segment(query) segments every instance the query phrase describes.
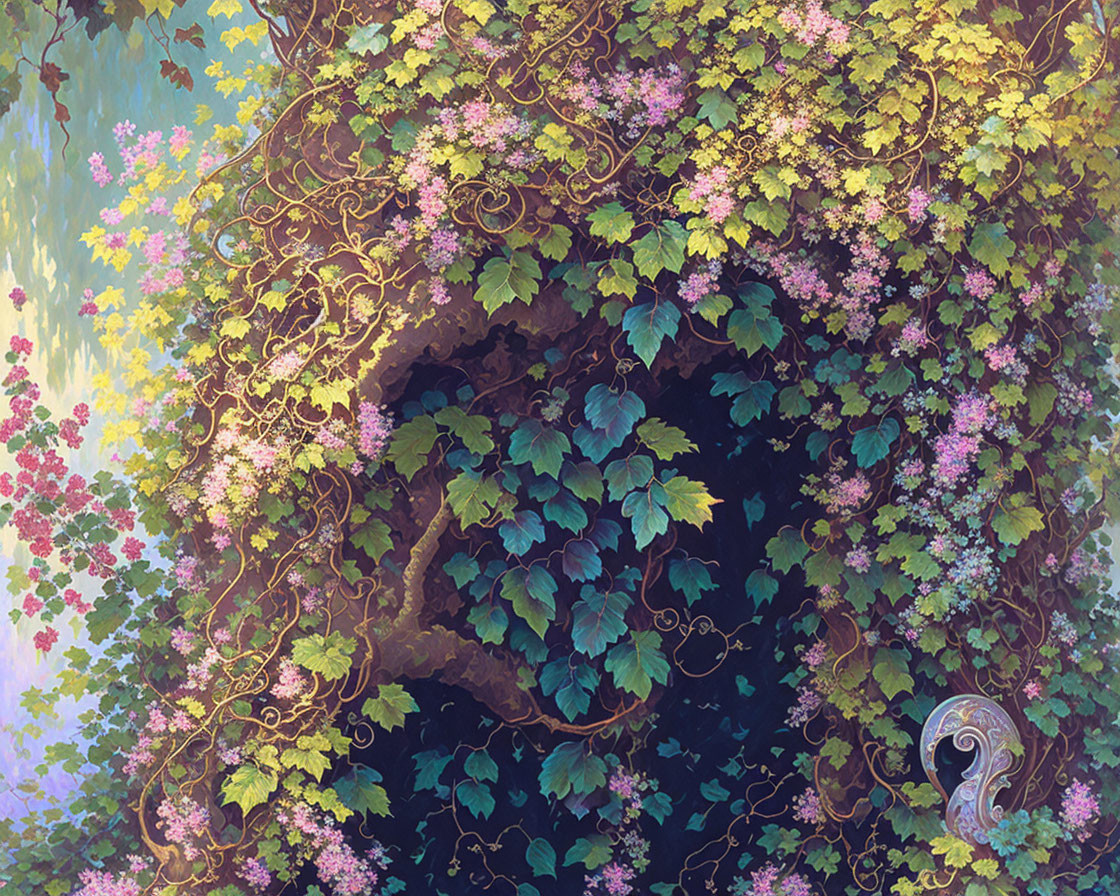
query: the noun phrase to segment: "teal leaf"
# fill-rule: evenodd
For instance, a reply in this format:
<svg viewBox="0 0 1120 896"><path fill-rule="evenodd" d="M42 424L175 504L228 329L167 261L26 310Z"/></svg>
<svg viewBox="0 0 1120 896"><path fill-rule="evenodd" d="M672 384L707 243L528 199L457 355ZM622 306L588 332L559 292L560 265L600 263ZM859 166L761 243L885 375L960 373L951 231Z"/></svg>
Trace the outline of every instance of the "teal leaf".
<svg viewBox="0 0 1120 896"><path fill-rule="evenodd" d="M455 792L458 802L473 814L475 818L488 818L494 810L496 803L489 786L473 781L462 781L456 788Z"/></svg>
<svg viewBox="0 0 1120 896"><path fill-rule="evenodd" d="M485 749L473 750L464 762L464 772L477 782L488 781L498 782L498 767L496 763Z"/></svg>
<svg viewBox="0 0 1120 896"><path fill-rule="evenodd" d="M656 536L664 534L668 527L669 517L665 510L666 496L663 486L658 482L654 481L649 488L631 492L622 503L621 514L630 520L637 547L640 550L646 547Z"/></svg>
<svg viewBox="0 0 1120 896"><path fill-rule="evenodd" d="M542 565L536 565L528 570L518 568L510 570L503 576L501 592L503 598L511 601L515 614L526 622L539 637L543 638L549 624L555 617L556 611L554 597L557 587L555 580Z"/></svg>
<svg viewBox="0 0 1120 896"><path fill-rule="evenodd" d="M544 504L544 515L546 519L575 534L580 532L589 523L586 511L574 495L566 489L561 489Z"/></svg>
<svg viewBox="0 0 1120 896"><path fill-rule="evenodd" d="M571 662L567 659L561 658L546 664L541 671L539 680L542 690L546 696L553 696L558 707L570 722L587 711L590 706L592 692L598 686L599 675L593 668L582 662Z"/></svg>
<svg viewBox="0 0 1120 896"><path fill-rule="evenodd" d="M752 530L754 524L760 522L764 518L766 506L760 492L756 492L752 498L749 499L743 498L743 506L748 530Z"/></svg>
<svg viewBox="0 0 1120 896"><path fill-rule="evenodd" d="M416 769L416 780L414 788L416 792L427 789L435 789L444 770L452 759L451 755L439 750L432 750L413 755L413 759Z"/></svg>
<svg viewBox="0 0 1120 896"><path fill-rule="evenodd" d="M605 468L604 473L607 483L609 497L614 501L618 501L629 492L649 485L654 476L654 465L652 459L644 455L632 455L626 458L613 461Z"/></svg>
<svg viewBox="0 0 1120 896"><path fill-rule="evenodd" d="M380 785L382 775L374 769L359 763L346 775L334 783L333 787L343 804L356 812L369 815L385 816L389 814L389 800L385 788Z"/></svg>
<svg viewBox="0 0 1120 896"><path fill-rule="evenodd" d="M534 838L526 849L526 859L535 877L547 876L556 877L556 852L547 840L540 838Z"/></svg>
<svg viewBox="0 0 1120 896"><path fill-rule="evenodd" d="M596 384L589 389L585 398L585 412L588 423L605 434L614 447L620 446L633 429L634 425L645 413L645 404L636 393L629 391L616 392L603 384Z"/></svg>
<svg viewBox="0 0 1120 896"><path fill-rule="evenodd" d="M563 865L567 866L581 862L588 871L593 871L611 861L613 852L610 840L607 836L600 834L595 834L585 838L581 836L565 854Z"/></svg>
<svg viewBox="0 0 1120 896"><path fill-rule="evenodd" d="M478 561L463 552L458 552L449 559L444 565L442 570L452 577L457 589L461 589L479 576L480 570Z"/></svg>
<svg viewBox="0 0 1120 896"><path fill-rule="evenodd" d="M735 102L722 88L711 88L698 96L699 106L698 117L707 120L713 129L717 131L725 129L729 125L737 121L737 107Z"/></svg>
<svg viewBox="0 0 1120 896"><path fill-rule="evenodd" d="M631 598L620 592L603 592L585 585L581 592L581 599L573 605L572 641L575 648L590 657L598 656L611 644L618 640L628 630L624 616L631 603Z"/></svg>
<svg viewBox="0 0 1120 896"><path fill-rule="evenodd" d="M604 491L603 475L596 464L586 461L577 464L571 463L566 463L562 475L562 482L578 498L585 501L590 500L601 504Z"/></svg>
<svg viewBox="0 0 1120 896"><path fill-rule="evenodd" d="M900 424L892 417L885 417L877 425L863 428L855 433L852 440L852 451L860 468L868 468L883 460L889 455L891 447L900 434Z"/></svg>
<svg viewBox="0 0 1120 896"><path fill-rule="evenodd" d="M758 607L765 603L769 603L778 592L779 588L779 582L763 570L759 569L752 572L748 577L745 584L746 593L754 599L755 606Z"/></svg>
<svg viewBox="0 0 1120 896"><path fill-rule="evenodd" d="M517 556L521 556L530 550L533 544L543 543L545 539L544 525L539 515L531 510L515 512L511 519L504 521L499 527L499 533L507 551Z"/></svg>
<svg viewBox="0 0 1120 896"><path fill-rule="evenodd" d="M671 586L680 593L684 594L690 606L701 597L704 591L713 590L717 587L711 577L708 567L696 557L674 558L669 565L669 581Z"/></svg>
<svg viewBox="0 0 1120 896"><path fill-rule="evenodd" d="M569 542L564 546L561 560L563 573L572 581L583 582L594 581L602 572L603 567L597 545L588 538Z"/></svg>
<svg viewBox="0 0 1120 896"><path fill-rule="evenodd" d="M627 335L627 342L647 367L651 367L663 340L667 337L671 339L676 336L681 315L676 306L667 300L655 303L646 303L630 308L623 317L622 326Z"/></svg>
<svg viewBox="0 0 1120 896"><path fill-rule="evenodd" d="M546 796L552 794L561 800L570 793L580 795L589 794L597 788L605 785L607 780L607 766L602 758L587 752L582 742L565 742L558 745L543 762L539 778L542 794Z"/></svg>
<svg viewBox="0 0 1120 896"><path fill-rule="evenodd" d="M564 434L544 425L533 417L522 422L510 437L508 451L511 459L515 464L530 463L536 475L546 474L554 478L559 476L564 457L571 449L569 440Z"/></svg>
<svg viewBox="0 0 1120 896"><path fill-rule="evenodd" d="M488 604L480 604L472 607L467 616L467 620L474 628L480 639L484 643L500 644L508 627L508 616L502 607Z"/></svg>
<svg viewBox="0 0 1120 896"><path fill-rule="evenodd" d="M655 631L648 631L633 632L629 641L617 645L608 652L604 665L607 671L611 672L616 686L633 693L643 700L647 699L654 683L667 684L669 665L661 649L661 635Z"/></svg>

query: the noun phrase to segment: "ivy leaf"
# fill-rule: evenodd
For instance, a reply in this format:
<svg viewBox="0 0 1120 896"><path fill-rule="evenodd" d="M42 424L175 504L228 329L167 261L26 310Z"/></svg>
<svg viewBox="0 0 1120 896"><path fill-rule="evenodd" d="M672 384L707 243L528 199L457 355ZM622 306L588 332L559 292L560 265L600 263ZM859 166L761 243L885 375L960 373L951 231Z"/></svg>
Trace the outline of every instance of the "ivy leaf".
<svg viewBox="0 0 1120 896"><path fill-rule="evenodd" d="M576 541L571 541L564 546L562 556L562 571L571 581L590 582L597 578L602 572L602 561L599 554L599 550L595 543L587 538Z"/></svg>
<svg viewBox="0 0 1120 896"><path fill-rule="evenodd" d="M400 425L394 432L385 458L393 463L401 474L408 480L427 463L427 456L433 447L438 434L436 422L431 416L423 415Z"/></svg>
<svg viewBox="0 0 1120 896"><path fill-rule="evenodd" d="M320 733L316 735L303 735L297 738L295 746L284 750L280 760L284 765L302 770L310 774L317 780L321 779L322 774L330 768L331 762L322 751L330 749L331 745L328 739Z"/></svg>
<svg viewBox="0 0 1120 896"><path fill-rule="evenodd" d="M672 460L678 454L698 451L696 444L689 440L683 430L677 427L669 425L659 418L651 418L640 425L637 430L637 438L644 444L661 460L666 461Z"/></svg>
<svg viewBox="0 0 1120 896"><path fill-rule="evenodd" d="M704 591L714 590L716 586L712 579L707 566L699 558L688 557L683 559L674 558L669 565L669 582L674 589L685 595L687 601L690 606L701 597Z"/></svg>
<svg viewBox="0 0 1120 896"><path fill-rule="evenodd" d="M416 767L416 780L414 788L416 792L427 789L434 789L438 786L440 777L452 758L450 754L442 753L438 750L428 750L413 756L413 760Z"/></svg>
<svg viewBox="0 0 1120 896"><path fill-rule="evenodd" d="M581 592L581 600L572 606L573 619L571 637L574 648L590 657L598 656L611 644L618 640L628 630L624 616L632 600L622 592L603 592L586 585Z"/></svg>
<svg viewBox="0 0 1120 896"><path fill-rule="evenodd" d="M380 561L381 557L392 548L393 544L389 525L381 519L374 518L370 520L351 534L351 542L376 562Z"/></svg>
<svg viewBox="0 0 1120 896"><path fill-rule="evenodd" d="M496 481L475 471L468 470L461 473L448 483L447 498L452 510L460 520L464 529L487 518L499 500L502 490Z"/></svg>
<svg viewBox="0 0 1120 896"><path fill-rule="evenodd" d="M681 315L679 310L672 302L663 301L656 303L646 303L630 308L623 317L622 325L627 334L627 341L647 367L651 367L662 342L665 337L674 338L677 333Z"/></svg>
<svg viewBox="0 0 1120 896"><path fill-rule="evenodd" d="M737 121L737 106L724 90L717 88L712 88L701 94L698 99L700 106L697 116L706 119L714 130L722 130L732 123Z"/></svg>
<svg viewBox="0 0 1120 896"><path fill-rule="evenodd" d="M779 584L777 580L761 569L757 569L750 574L745 583L746 594L753 598L756 608L765 603L769 603L779 591Z"/></svg>
<svg viewBox="0 0 1120 896"><path fill-rule="evenodd" d="M612 259L600 270L597 285L599 291L603 296L624 295L631 300L636 296L638 284L634 276L634 267L630 262L620 259Z"/></svg>
<svg viewBox="0 0 1120 896"><path fill-rule="evenodd" d="M377 696L365 699L361 712L385 729L391 731L395 727L404 727L405 714L418 711L418 707L414 700L400 684L393 683L379 686Z"/></svg>
<svg viewBox="0 0 1120 896"><path fill-rule="evenodd" d="M628 240L635 225L633 217L619 202L612 202L596 209L588 215L587 219L591 225L589 231L590 235L602 238L608 243L621 243Z"/></svg>
<svg viewBox="0 0 1120 896"><path fill-rule="evenodd" d="M554 224L550 227L548 236L540 242L540 250L545 257L557 262L562 262L568 257L572 244L572 231L566 226Z"/></svg>
<svg viewBox="0 0 1120 896"><path fill-rule="evenodd" d="M742 286L737 294L746 307L734 311L728 319L727 328L727 336L734 341L736 347L752 355L764 346L772 350L780 343L783 335L783 327L770 310L775 297L774 291L762 283L751 283Z"/></svg>
<svg viewBox="0 0 1120 896"><path fill-rule="evenodd" d="M556 853L553 847L547 840L540 838L534 838L526 849L526 859L535 877L548 876L556 877Z"/></svg>
<svg viewBox="0 0 1120 896"><path fill-rule="evenodd" d="M633 429L634 425L645 413L645 404L636 393L629 391L615 392L603 384L596 384L589 389L585 397L585 414L589 424L596 429L602 431L614 447L619 447Z"/></svg>
<svg viewBox="0 0 1120 896"><path fill-rule="evenodd" d="M985 265L997 277L1010 271L1009 261L1015 250L1015 244L1008 234L1006 226L1001 223L986 223L977 225L973 228L972 237L968 245L968 249L972 256Z"/></svg>
<svg viewBox="0 0 1120 896"><path fill-rule="evenodd" d="M586 461L575 464L567 464L562 475L562 482L578 498L585 501L590 500L601 503L604 491L603 476L596 464Z"/></svg>
<svg viewBox="0 0 1120 896"><path fill-rule="evenodd" d="M554 597L557 587L555 580L542 565L535 565L530 570L512 569L503 576L501 593L503 598L511 601L515 613L527 622L536 634L542 639L556 613Z"/></svg>
<svg viewBox="0 0 1120 896"><path fill-rule="evenodd" d="M485 455L494 449L494 443L489 434L491 422L488 417L481 415L468 415L462 408L455 406L447 406L434 413L434 421L445 426L462 441L467 450L477 455Z"/></svg>
<svg viewBox="0 0 1120 896"><path fill-rule="evenodd" d="M661 650L661 635L655 631L633 632L629 641L617 645L608 652L604 665L607 671L611 672L616 686L633 693L643 700L647 699L652 689L653 682L666 684L670 667Z"/></svg>
<svg viewBox="0 0 1120 896"><path fill-rule="evenodd" d="M356 650L357 643L355 639L343 637L338 631L334 631L325 637L318 633L292 641L292 658L297 664L330 680L340 678L347 673L351 665L350 655Z"/></svg>
<svg viewBox="0 0 1120 896"><path fill-rule="evenodd" d="M754 524L762 521L765 515L766 506L760 492L756 492L753 498L749 499L743 498L743 507L748 530L752 530Z"/></svg>
<svg viewBox="0 0 1120 896"><path fill-rule="evenodd" d="M632 245L634 262L640 275L652 283L663 269L675 273L680 273L685 259L684 251L687 241L687 232L677 221L668 220L654 227L641 238Z"/></svg>
<svg viewBox="0 0 1120 896"><path fill-rule="evenodd" d="M389 46L389 38L385 35L380 33L384 23L374 22L356 29L351 34L346 44L346 50L358 57L368 54L378 55Z"/></svg>
<svg viewBox="0 0 1120 896"><path fill-rule="evenodd" d="M570 793L585 795L606 784L606 764L602 758L586 752L583 742L565 742L558 745L543 761L539 778L542 796L553 794L561 800Z"/></svg>
<svg viewBox="0 0 1120 896"><path fill-rule="evenodd" d="M797 530L787 528L769 540L766 545L767 556L771 559L774 569L783 573L787 573L795 566L800 564L808 553L809 549Z"/></svg>
<svg viewBox="0 0 1120 896"><path fill-rule="evenodd" d="M852 451L858 465L862 468L868 468L883 460L889 455L891 447L900 434L900 424L892 417L885 417L877 425L863 428L855 433L852 440Z"/></svg>
<svg viewBox="0 0 1120 896"><path fill-rule="evenodd" d="M480 302L488 314L493 314L498 308L518 298L528 306L537 292L542 274L539 264L529 252L512 252L509 258L497 257L487 261L477 279L478 287L474 295L475 300Z"/></svg>
<svg viewBox="0 0 1120 896"><path fill-rule="evenodd" d="M992 528L1003 543L1012 546L1020 544L1034 532L1041 531L1044 527L1042 514L1036 507L1028 505L1019 507L1011 507L997 511L992 520Z"/></svg>
<svg viewBox="0 0 1120 896"><path fill-rule="evenodd" d="M933 854L945 856L945 862L947 866L955 868L964 868L972 861L973 848L969 843L950 834L934 838L930 841Z"/></svg>
<svg viewBox="0 0 1120 896"><path fill-rule="evenodd" d="M875 679L879 684L887 698L892 700L901 692L913 693L915 682L909 671L907 652L884 647L880 647L876 652L872 673Z"/></svg>
<svg viewBox="0 0 1120 896"><path fill-rule="evenodd" d="M477 782L489 780L497 783L499 771L496 763L485 749L471 751L464 764L464 770L471 778Z"/></svg>
<svg viewBox="0 0 1120 896"><path fill-rule="evenodd" d="M665 505L672 518L678 521L689 523L701 529L705 523L712 520L711 507L723 500L712 497L703 484L678 475L664 483Z"/></svg>
<svg viewBox="0 0 1120 896"><path fill-rule="evenodd" d="M389 801L386 789L379 784L383 777L374 769L359 763L345 776L334 783L333 788L338 794L344 805L353 810L368 816L370 814L385 816L389 815Z"/></svg>
<svg viewBox="0 0 1120 896"><path fill-rule="evenodd" d="M501 644L508 625L508 617L502 607L488 604L480 604L471 608L466 619L474 628L483 643Z"/></svg>
<svg viewBox="0 0 1120 896"><path fill-rule="evenodd" d="M234 771L223 787L223 804L236 803L241 809L246 815L252 808L265 802L278 785L278 778L275 773L262 771L254 765L243 765Z"/></svg>
<svg viewBox="0 0 1120 896"><path fill-rule="evenodd" d="M599 681L599 674L590 666L581 662L571 662L565 658L560 658L545 665L540 674L540 684L545 696L553 696L558 707L569 721L573 721L590 707L591 695Z"/></svg>
<svg viewBox="0 0 1120 896"><path fill-rule="evenodd" d="M1032 426L1039 426L1046 420L1053 408L1059 391L1051 382L1038 382L1030 384L1026 391L1029 408L1029 421Z"/></svg>
<svg viewBox="0 0 1120 896"><path fill-rule="evenodd" d="M583 864L588 871L592 871L608 863L614 855L609 838L605 835L597 834L586 838L580 837L566 853L563 865L568 866L578 862Z"/></svg>
<svg viewBox="0 0 1120 896"><path fill-rule="evenodd" d="M455 791L458 801L477 818L488 818L494 810L496 803L489 786L468 780L458 784Z"/></svg>
<svg viewBox="0 0 1120 896"><path fill-rule="evenodd" d="M615 501L620 500L627 492L647 486L653 478L654 468L652 459L644 455L633 455L611 462L604 471L610 498Z"/></svg>
<svg viewBox="0 0 1120 896"><path fill-rule="evenodd" d="M664 487L658 482L654 481L648 489L642 489L631 492L624 500L621 509L622 515L630 520L637 547L640 550L647 546L656 536L664 534L668 527L669 517L665 510L666 495Z"/></svg>
<svg viewBox="0 0 1120 896"><path fill-rule="evenodd" d="M459 552L454 555L444 564L443 569L454 581L457 589L461 589L479 576L480 570L478 561L463 552Z"/></svg>
<svg viewBox="0 0 1120 896"><path fill-rule="evenodd" d="M583 507L574 496L566 489L559 489L557 493L544 504L544 517L576 535L587 525L588 519L587 514Z"/></svg>
<svg viewBox="0 0 1120 896"><path fill-rule="evenodd" d="M540 517L534 510L517 511L511 519L503 522L499 527L499 533L507 551L517 556L521 556L530 550L533 544L544 542L545 536L544 525Z"/></svg>
<svg viewBox="0 0 1120 896"><path fill-rule="evenodd" d="M570 452L571 446L567 436L550 427L546 427L533 417L523 421L511 435L508 448L509 456L515 464L531 463L534 472L538 475L546 474L554 478L558 477L563 463L564 455Z"/></svg>

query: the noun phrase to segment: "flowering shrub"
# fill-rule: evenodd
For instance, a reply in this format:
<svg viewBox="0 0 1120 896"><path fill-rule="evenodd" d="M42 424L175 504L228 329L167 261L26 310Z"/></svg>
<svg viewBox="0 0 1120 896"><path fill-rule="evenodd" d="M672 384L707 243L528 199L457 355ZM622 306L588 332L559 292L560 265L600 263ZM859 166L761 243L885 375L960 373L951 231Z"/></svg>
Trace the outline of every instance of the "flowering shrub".
<svg viewBox="0 0 1120 896"><path fill-rule="evenodd" d="M105 695L91 723L90 780L74 817L29 819L10 884L61 894L311 891L384 896L407 885L383 872L407 841L409 886L466 893L496 887L536 896L549 885L590 894L729 892L766 896L867 892L1050 896L1115 886L1107 856L1120 798L1114 646L1120 636L1099 527L1118 510L1112 440L1117 276L1114 4L913 6L905 3L720 4L640 0L620 6L428 1L284 8L287 25L264 20L279 64L236 75L212 63L219 90L247 91L238 120L199 144L184 126L141 134L126 121L88 167L108 204L84 238L93 255L139 296L126 319L123 285L89 294L79 307L119 362L127 395L95 383L127 477L76 478L66 463L90 417L82 405L56 424L23 365L33 346L12 340L3 436L20 472L0 480L4 514L36 559L11 577L40 651L58 650L57 619L72 608L105 654L77 653L62 688ZM955 693L984 693L1009 712L1025 742L997 825L975 844L945 833L942 794L916 777L912 740L932 706ZM28 696L41 713L60 697Z"/></svg>

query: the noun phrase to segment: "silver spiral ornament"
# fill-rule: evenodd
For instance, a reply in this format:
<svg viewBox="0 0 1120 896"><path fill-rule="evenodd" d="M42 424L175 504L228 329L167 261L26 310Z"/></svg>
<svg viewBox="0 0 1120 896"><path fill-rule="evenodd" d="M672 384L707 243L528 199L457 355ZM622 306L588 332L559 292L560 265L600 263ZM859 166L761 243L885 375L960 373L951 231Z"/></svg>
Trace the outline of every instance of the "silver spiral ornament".
<svg viewBox="0 0 1120 896"><path fill-rule="evenodd" d="M927 719L923 728L920 745L923 766L931 782L947 801L946 824L951 833L972 844L988 843L988 832L998 824L1003 816L1003 809L995 804L996 795L1011 784L1009 778L1016 755L1021 753L1021 740L1016 726L1007 712L989 698L973 693L950 698L936 707ZM936 748L941 741L951 736L955 747L963 751L976 750L976 755L950 798L939 781L934 760Z"/></svg>

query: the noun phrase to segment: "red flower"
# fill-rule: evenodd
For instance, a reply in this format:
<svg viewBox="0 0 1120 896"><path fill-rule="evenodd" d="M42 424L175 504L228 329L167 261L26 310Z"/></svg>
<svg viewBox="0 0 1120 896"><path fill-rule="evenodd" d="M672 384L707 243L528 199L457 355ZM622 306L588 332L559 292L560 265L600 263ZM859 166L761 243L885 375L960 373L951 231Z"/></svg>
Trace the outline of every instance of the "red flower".
<svg viewBox="0 0 1120 896"><path fill-rule="evenodd" d="M44 631L36 633L33 639L35 647L45 653L49 652L58 639L59 635L58 631L49 626Z"/></svg>
<svg viewBox="0 0 1120 896"><path fill-rule="evenodd" d="M43 602L32 594L26 594L22 604L23 611L29 617L34 617L44 606Z"/></svg>
<svg viewBox="0 0 1120 896"><path fill-rule="evenodd" d="M144 545L139 539L131 536L125 539L121 550L127 559L134 562L140 559Z"/></svg>

